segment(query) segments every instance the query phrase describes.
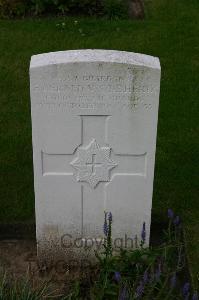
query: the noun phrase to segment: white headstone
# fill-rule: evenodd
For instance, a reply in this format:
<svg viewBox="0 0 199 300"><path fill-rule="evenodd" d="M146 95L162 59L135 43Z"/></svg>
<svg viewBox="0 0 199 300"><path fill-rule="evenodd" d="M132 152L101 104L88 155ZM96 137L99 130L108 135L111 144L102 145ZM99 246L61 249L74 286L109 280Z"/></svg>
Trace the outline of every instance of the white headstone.
<svg viewBox="0 0 199 300"><path fill-rule="evenodd" d="M30 77L34 173L38 253L40 257L51 255L59 256L63 252L68 257L79 252L83 246L82 242L90 238L97 243L103 236L104 211L111 211L113 218L112 236L114 240L118 238L131 238L137 235L139 240L143 222L146 222L146 245L149 241L155 156L159 95L160 73L160 66L158 58L129 52L106 50L75 50L35 55L31 58Z"/></svg>

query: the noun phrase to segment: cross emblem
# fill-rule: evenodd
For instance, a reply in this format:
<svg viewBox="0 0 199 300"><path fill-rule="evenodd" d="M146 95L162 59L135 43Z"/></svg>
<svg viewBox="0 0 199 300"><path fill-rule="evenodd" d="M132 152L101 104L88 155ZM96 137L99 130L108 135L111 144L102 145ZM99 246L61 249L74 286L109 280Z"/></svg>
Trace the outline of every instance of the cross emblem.
<svg viewBox="0 0 199 300"><path fill-rule="evenodd" d="M110 180L110 170L117 166L117 165L114 161L110 159L110 153L111 149L108 147L100 147L100 146L94 138L87 147L79 147L77 151L78 156L70 164L78 171L77 176L77 181L88 182L92 188L95 188L99 182L105 182Z"/></svg>
<svg viewBox="0 0 199 300"><path fill-rule="evenodd" d="M102 164L97 162L96 159L96 154L92 154L92 158L91 163L86 162L87 167L88 166L91 166L91 174L95 173L94 172L94 168L97 166L95 165L102 165Z"/></svg>

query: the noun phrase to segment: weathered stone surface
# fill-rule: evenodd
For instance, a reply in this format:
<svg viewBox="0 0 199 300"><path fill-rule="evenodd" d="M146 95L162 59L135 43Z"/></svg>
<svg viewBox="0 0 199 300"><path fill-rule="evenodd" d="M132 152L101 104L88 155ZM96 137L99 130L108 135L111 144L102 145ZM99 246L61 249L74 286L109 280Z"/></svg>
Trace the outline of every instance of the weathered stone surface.
<svg viewBox="0 0 199 300"><path fill-rule="evenodd" d="M106 50L74 50L69 51L41 54L32 57L30 68L30 79L34 172L36 215L38 253L41 258L50 254L60 257L61 253L68 258L77 254L83 257L86 252L83 246L87 244L97 247L103 236L104 211L111 211L113 215L112 239L122 238L124 243L126 237L134 238L137 234L139 240L143 222L146 222L147 235L146 244L149 240L156 140L159 95L160 67L158 58L129 52Z"/></svg>

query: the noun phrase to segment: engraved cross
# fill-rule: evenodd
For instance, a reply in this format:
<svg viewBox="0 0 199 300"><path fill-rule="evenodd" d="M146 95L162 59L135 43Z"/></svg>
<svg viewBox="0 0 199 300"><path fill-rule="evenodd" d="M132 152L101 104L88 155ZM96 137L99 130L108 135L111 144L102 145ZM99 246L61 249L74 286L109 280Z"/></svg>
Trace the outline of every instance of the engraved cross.
<svg viewBox="0 0 199 300"><path fill-rule="evenodd" d="M42 170L43 176L54 175L54 176L63 175L73 177L81 186L81 205L82 209L81 232L84 233L84 223L85 197L88 188L92 194L99 184L106 183L102 189L103 191L102 200L104 197L104 206L106 206L108 192L107 187L116 176L146 176L146 153L137 154L121 153L115 153L108 142L108 121L111 116L101 116L83 115L85 116L80 116L82 121L82 129L81 144L77 147L73 153L63 154L56 154L42 153ZM97 205L93 201L91 205Z"/></svg>

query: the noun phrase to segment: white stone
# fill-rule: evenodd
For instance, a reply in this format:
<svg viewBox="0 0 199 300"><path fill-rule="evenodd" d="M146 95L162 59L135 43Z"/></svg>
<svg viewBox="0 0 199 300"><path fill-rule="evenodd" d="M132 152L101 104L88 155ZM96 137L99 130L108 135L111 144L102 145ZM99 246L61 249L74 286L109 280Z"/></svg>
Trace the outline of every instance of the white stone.
<svg viewBox="0 0 199 300"><path fill-rule="evenodd" d="M68 258L86 251L82 245L88 244L98 246L103 239L103 233L104 211L111 211L113 215L112 235L113 241L118 238L124 239L133 238L137 235L139 240L143 222L146 222L146 246L149 241L156 141L159 95L160 73L160 66L158 58L129 52L106 50L75 50L41 54L32 57L30 68L30 80L33 148L36 219L38 250L39 256L55 255L59 257L62 253Z"/></svg>

